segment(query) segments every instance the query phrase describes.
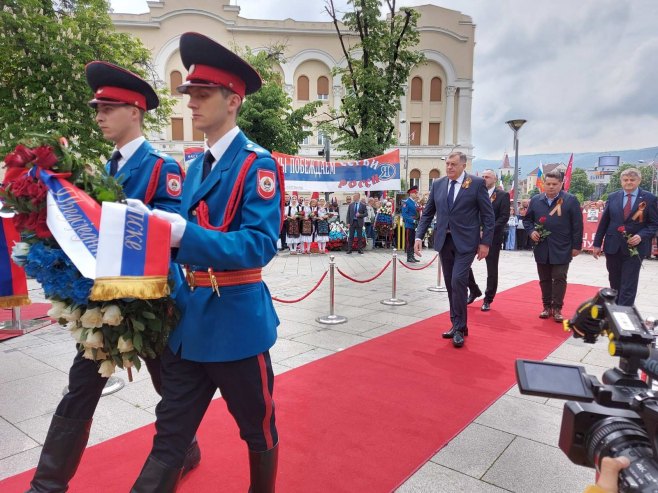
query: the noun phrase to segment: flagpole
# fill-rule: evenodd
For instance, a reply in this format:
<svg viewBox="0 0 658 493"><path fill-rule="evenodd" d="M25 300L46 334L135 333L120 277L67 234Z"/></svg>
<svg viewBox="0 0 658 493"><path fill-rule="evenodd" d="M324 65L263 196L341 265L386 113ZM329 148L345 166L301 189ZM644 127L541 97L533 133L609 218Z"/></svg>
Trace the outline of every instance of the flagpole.
<svg viewBox="0 0 658 493"><path fill-rule="evenodd" d="M527 122L523 119L518 119L514 120L510 120L506 122L511 129L513 130L514 134L515 162L514 173L515 176L513 189L514 197L514 205L515 215L519 216L518 215L518 203L519 199L518 190L519 175L518 156L518 132L522 126Z"/></svg>

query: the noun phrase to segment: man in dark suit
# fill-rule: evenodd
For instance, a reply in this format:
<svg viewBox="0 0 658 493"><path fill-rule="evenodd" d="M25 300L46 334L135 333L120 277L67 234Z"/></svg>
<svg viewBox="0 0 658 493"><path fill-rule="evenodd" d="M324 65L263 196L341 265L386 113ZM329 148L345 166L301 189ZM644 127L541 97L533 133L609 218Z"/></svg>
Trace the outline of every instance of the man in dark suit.
<svg viewBox="0 0 658 493"><path fill-rule="evenodd" d="M358 232L358 253L363 255L362 246L363 233L364 219L367 213L367 208L365 204L360 203L360 193L355 193L352 198L352 203L349 205L347 215L347 222L349 226L348 247L347 254L352 254L352 248L355 232Z"/></svg>
<svg viewBox="0 0 658 493"><path fill-rule="evenodd" d="M582 249L583 223L580 205L576 197L562 190L563 178L561 172L553 171L545 174L544 185L545 192L532 197L529 207L523 219L524 226L531 240L535 242L534 253L542 296L543 310L538 317L545 319L553 316L555 322L561 323L563 319L561 312L567 285L567 275L571 259L578 255Z"/></svg>
<svg viewBox="0 0 658 493"><path fill-rule="evenodd" d="M509 194L503 190L496 188L497 177L495 171L487 169L482 174L482 178L484 179L489 197L493 208L495 217L495 223L493 239L489 252L486 258L487 272L487 283L484 300L481 310L488 311L497 291L498 281L498 268L500 252L504 238L505 228L509 219L510 213L510 201ZM472 269L469 269L469 296L466 304L470 304L482 294L475 280Z"/></svg>
<svg viewBox="0 0 658 493"><path fill-rule="evenodd" d="M467 298L468 272L476 253L478 260L486 258L493 238L495 220L493 210L484 179L465 173L467 160L466 155L460 152L452 152L446 160L446 176L433 182L429 199L423 210L416 232L414 248L416 255L421 256L422 240L432 220L436 216L434 236L434 249L439 252L446 286L448 291L452 326L442 337L452 339L454 347L462 347L464 343L464 336L468 335L466 302Z"/></svg>
<svg viewBox="0 0 658 493"><path fill-rule="evenodd" d="M593 253L594 258L599 258L602 242L609 274L610 287L618 292L617 303L626 306L632 306L635 300L642 259L650 254L652 239L658 229L658 209L656 196L639 188L642 176L637 168L628 168L620 174L622 189L610 194L595 235Z"/></svg>

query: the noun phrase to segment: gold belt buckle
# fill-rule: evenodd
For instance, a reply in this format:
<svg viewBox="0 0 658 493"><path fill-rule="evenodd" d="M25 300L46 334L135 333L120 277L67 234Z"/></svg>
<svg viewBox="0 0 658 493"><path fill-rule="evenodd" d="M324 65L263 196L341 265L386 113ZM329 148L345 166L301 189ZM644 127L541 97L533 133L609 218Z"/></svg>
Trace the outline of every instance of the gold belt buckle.
<svg viewBox="0 0 658 493"><path fill-rule="evenodd" d="M190 287L191 291L194 291L196 285L195 282L195 276L193 271L192 270L188 270L186 275L188 283Z"/></svg>
<svg viewBox="0 0 658 493"><path fill-rule="evenodd" d="M209 276L212 289L216 292L217 296L220 297L220 295L218 283L216 278L214 275L212 268L209 268L208 271Z"/></svg>

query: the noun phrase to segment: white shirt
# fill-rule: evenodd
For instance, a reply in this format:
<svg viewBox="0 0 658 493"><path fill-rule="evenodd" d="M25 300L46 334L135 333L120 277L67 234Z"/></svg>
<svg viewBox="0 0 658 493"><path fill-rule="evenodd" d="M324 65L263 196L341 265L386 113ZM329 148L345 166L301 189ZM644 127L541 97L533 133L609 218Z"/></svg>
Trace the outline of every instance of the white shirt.
<svg viewBox="0 0 658 493"><path fill-rule="evenodd" d="M146 140L144 136L139 136L139 137L129 142L122 147L117 150L121 153L121 158L118 163L117 171L121 169L143 143Z"/></svg>
<svg viewBox="0 0 658 493"><path fill-rule="evenodd" d="M217 163L221 158L240 131L239 127L236 126L230 130L215 143L212 147L208 148L207 143L205 146L205 151L209 150L215 159L215 160L211 166L211 171Z"/></svg>
<svg viewBox="0 0 658 493"><path fill-rule="evenodd" d="M454 189L453 198L453 204L456 199L466 175L466 174L465 170L455 181L457 182L455 185ZM452 180L448 179L448 191L449 191L452 184Z"/></svg>
<svg viewBox="0 0 658 493"><path fill-rule="evenodd" d="M495 191L495 186L487 190L489 197L491 198L493 194Z"/></svg>

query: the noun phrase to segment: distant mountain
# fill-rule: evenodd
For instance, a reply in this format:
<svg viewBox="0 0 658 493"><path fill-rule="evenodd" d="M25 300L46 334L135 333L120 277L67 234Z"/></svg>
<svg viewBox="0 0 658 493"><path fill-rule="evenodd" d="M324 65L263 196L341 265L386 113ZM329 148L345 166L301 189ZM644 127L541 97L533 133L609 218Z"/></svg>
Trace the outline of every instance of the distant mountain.
<svg viewBox="0 0 658 493"><path fill-rule="evenodd" d="M621 163L638 163L639 161L650 162L654 160L658 160L658 147L653 147L649 148L618 151L600 152L574 153L574 166L582 169L592 168L597 165L599 157L608 155L619 156ZM559 162L568 163L571 153L556 153L551 154L519 155L519 163L520 173L522 178L526 177L528 173L537 167L540 163L546 164ZM496 170L502 165L503 155L500 160L474 159L473 164L473 171L481 172L485 169L492 169ZM514 168L514 153L509 154L510 165Z"/></svg>

